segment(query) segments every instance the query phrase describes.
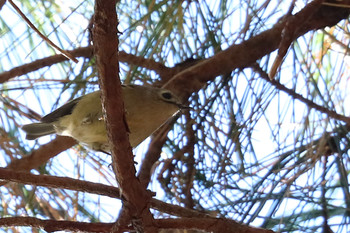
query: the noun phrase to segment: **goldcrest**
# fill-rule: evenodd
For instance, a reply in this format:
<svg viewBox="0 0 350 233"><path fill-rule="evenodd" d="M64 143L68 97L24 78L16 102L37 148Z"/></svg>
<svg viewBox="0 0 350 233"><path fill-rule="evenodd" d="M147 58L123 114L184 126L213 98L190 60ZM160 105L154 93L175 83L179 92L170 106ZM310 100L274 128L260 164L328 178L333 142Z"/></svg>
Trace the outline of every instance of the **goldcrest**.
<svg viewBox="0 0 350 233"><path fill-rule="evenodd" d="M33 140L46 135L55 134L69 136L94 150L106 152L110 152L109 145L103 112L100 98L101 92L96 91L80 97L69 102L42 118L40 122L25 125L21 128L27 133L26 139ZM122 93L124 100L125 112L126 118L130 132L129 137L130 143L132 147L136 147L182 108L186 108L174 94L168 90L159 88L135 85L122 85Z"/></svg>

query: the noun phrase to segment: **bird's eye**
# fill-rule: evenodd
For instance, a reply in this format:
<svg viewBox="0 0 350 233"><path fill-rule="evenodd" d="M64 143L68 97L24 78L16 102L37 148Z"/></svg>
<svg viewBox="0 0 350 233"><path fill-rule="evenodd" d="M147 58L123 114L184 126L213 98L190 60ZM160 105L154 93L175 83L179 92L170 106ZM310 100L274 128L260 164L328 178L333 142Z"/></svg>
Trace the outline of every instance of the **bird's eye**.
<svg viewBox="0 0 350 233"><path fill-rule="evenodd" d="M164 92L161 94L163 98L167 100L171 100L173 97L171 93L169 92Z"/></svg>

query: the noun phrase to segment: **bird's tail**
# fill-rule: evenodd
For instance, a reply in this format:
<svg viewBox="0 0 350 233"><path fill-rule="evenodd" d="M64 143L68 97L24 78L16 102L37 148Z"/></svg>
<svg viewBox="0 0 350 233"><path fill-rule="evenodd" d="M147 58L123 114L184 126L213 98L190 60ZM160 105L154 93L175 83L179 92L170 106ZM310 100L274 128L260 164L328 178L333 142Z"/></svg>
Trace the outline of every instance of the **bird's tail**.
<svg viewBox="0 0 350 233"><path fill-rule="evenodd" d="M33 123L31 124L23 125L22 128L27 134L26 137L27 140L34 140L40 137L48 135L53 134L55 133L55 129L52 123Z"/></svg>

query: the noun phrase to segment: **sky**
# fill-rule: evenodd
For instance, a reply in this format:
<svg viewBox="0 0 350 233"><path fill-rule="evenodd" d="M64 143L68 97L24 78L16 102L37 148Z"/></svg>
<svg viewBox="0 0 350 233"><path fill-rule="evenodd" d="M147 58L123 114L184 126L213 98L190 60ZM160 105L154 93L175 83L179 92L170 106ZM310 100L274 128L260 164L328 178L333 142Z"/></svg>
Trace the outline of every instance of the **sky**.
<svg viewBox="0 0 350 233"><path fill-rule="evenodd" d="M286 94L279 94L278 98L273 98L275 89L271 88L262 80L251 83L250 77L256 75L247 68L243 75L232 81L232 85L239 87L235 93L231 93L233 103L228 101L222 106L220 99L214 101L213 108L218 109L215 117L219 120L231 110L237 112L237 119L248 119L252 114L257 121L252 136L255 151L257 152L246 157L247 161L263 161L262 166L269 166L279 159L274 156L276 150L275 146L271 143L274 137L280 137L288 147L280 152L287 151L298 145L291 145L304 126L302 120L305 115L309 114L314 117L320 117L313 112L308 112L304 105L298 101L293 102ZM69 81L76 78L75 74L80 74L79 70L83 67L85 61L79 58L79 63L66 66L53 66L17 79L6 84L6 89L13 89L19 86L24 87L38 86L37 91L25 90L12 90L2 94L7 95L32 109L41 115L45 115L70 99L72 90L80 86L73 86L61 93L62 86L56 82L67 75L64 81ZM8 70L21 64L30 62L39 57L47 57L49 51L54 54L52 50L33 33L33 40L29 42L26 38L28 28L8 4L1 10L2 19L12 19L3 21L1 36L0 57L9 57L1 60L0 70ZM78 1L66 1L62 0L56 2L61 8L60 15L54 16L56 22L60 22L62 18L69 17L57 29L62 36L58 41L54 33L50 35L50 39L67 49L72 49L81 45L87 45L87 32L82 33L89 23L81 14L70 14L76 7L78 12L92 11L92 6L83 2L80 6ZM100 176L97 168L88 162L72 148L56 157L50 162L59 165L53 167L54 173L101 183L116 185L112 175L107 178ZM83 198L99 201L106 211L97 210L106 221L113 221L116 216L108 214L115 212L115 207L121 205L119 201L93 195L89 195ZM124 38L124 44L121 44L120 49L129 52L131 41L139 41L139 48L143 47L147 32L143 31L143 25L138 25L137 30L131 34L130 38ZM295 57L288 56L278 77L288 86L289 82L298 75L290 71ZM229 33L240 31L240 27L245 20L246 15L242 13L231 20L227 20L223 27L223 31ZM338 94L346 97L344 102L335 103L335 107L339 112L350 113L345 106L350 103L347 92L347 81L348 73L345 73L340 85L344 87L344 93ZM286 198L278 212L273 214L276 216L293 213L296 200ZM134 150L138 167L149 144L149 139ZM53 137L45 137L35 142L28 142L25 149L35 148L50 141ZM263 98L262 107L267 111L255 114L248 107ZM237 181L238 185L249 188L254 186L256 180L247 178L243 179L239 177ZM309 173L304 173L298 180L297 186L301 187L308 184L310 180ZM274 16L266 23L266 27L275 23L278 17L285 12L279 8L269 7L281 13ZM309 41L300 41L300 50L290 54L302 55L307 47ZM149 187L158 191L156 197L161 199L164 195L160 188L158 183L154 182ZM170 66L178 62L179 57L173 57L168 53L166 64ZM120 31L127 31L129 23L122 20L128 18L121 15ZM229 132L231 121L226 121L218 126L225 132ZM311 91L301 84L295 88L303 94L307 94ZM110 161L110 157L99 153L92 159ZM205 96L211 96L214 90L209 87L206 91L199 94L199 98ZM271 133L270 126L283 124L279 132ZM45 22L45 13L34 16L43 19L43 27L49 27L51 23ZM267 89L258 96L252 95L265 84ZM122 63L121 70L122 77L127 74L128 67ZM205 105L201 112L191 112L193 117L200 116L205 110ZM33 119L21 118L21 124L31 123ZM13 33L4 34L4 22ZM227 43L222 45L222 50L234 42L228 38ZM3 167L7 164L6 157L2 156L0 162ZM250 99L251 103L239 103L233 101ZM211 160L207 159L206 166L215 168ZM309 134L318 134L324 132L317 128ZM212 10L217 7L216 1L210 1ZM161 159L167 159L170 154L164 151ZM316 170L313 174L316 181L319 177L320 173ZM253 220L252 225L259 225L263 220ZM240 161L236 154L230 159L234 162ZM42 82L34 83L29 80L42 78ZM96 89L98 85L89 85L89 91ZM21 48L17 55L11 51L15 48ZM208 157L210 152L204 155L198 150L198 156ZM225 144L226 137L219 138L220 143ZM330 56L329 63L333 63L337 58ZM93 73L89 70L81 77L85 77ZM1 122L9 128L14 127L7 122ZM190 27L183 30L190 36ZM191 20L190 15L184 15L185 20ZM199 31L199 35L205 37L205 32ZM197 42L194 38L191 43L193 47ZM170 138L176 139L176 135L169 134ZM264 212L269 215L270 209L266 208ZM34 50L30 49L33 44L37 46ZM76 97L84 93L78 91ZM45 90L47 86L51 87L50 91ZM343 67L339 67L340 72L345 69ZM24 134L20 132L20 137L24 138ZM228 11L228 15L234 12L231 7L232 12ZM294 109L290 108L290 104L294 105ZM242 132L248 134L243 127ZM336 191L334 195L342 195ZM265 171L260 171L262 177ZM330 127L335 123L329 122ZM273 58L276 53L270 54ZM209 13L208 9L202 10ZM7 41L15 41L11 44ZM203 99L203 105L207 104ZM78 165L81 169L75 169ZM255 172L254 167L250 171ZM199 24L203 21L197 20ZM57 100L58 95L62 97ZM191 11L196 11L195 7ZM252 98L247 98L250 94ZM205 54L209 56L213 54ZM92 204L91 208L95 208Z"/></svg>

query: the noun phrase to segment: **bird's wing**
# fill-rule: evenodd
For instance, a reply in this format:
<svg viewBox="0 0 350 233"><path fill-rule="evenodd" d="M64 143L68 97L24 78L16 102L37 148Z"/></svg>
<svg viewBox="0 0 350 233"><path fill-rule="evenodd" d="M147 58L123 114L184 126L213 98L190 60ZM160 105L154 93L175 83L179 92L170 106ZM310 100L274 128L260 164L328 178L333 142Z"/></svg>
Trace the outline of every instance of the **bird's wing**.
<svg viewBox="0 0 350 233"><path fill-rule="evenodd" d="M67 115L70 115L72 112L77 103L79 102L82 97L80 97L70 101L52 112L45 116L41 119L41 122L46 123L51 123L56 121L60 118Z"/></svg>

